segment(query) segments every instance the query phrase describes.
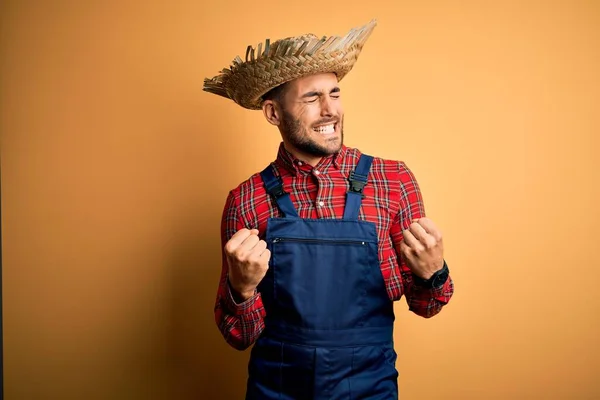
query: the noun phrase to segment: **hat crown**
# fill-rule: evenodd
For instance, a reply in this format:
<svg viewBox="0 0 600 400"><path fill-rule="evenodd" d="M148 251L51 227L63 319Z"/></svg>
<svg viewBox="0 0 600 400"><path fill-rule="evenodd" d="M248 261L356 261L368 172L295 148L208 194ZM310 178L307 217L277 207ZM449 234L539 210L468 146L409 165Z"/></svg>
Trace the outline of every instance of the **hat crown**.
<svg viewBox="0 0 600 400"><path fill-rule="evenodd" d="M223 69L219 75L209 79L205 79L203 90L224 97L231 99L243 107L256 110L261 108L262 96L272 89L286 82L308 75L330 72L335 73L340 81L353 67L364 45L376 25L377 21L373 20L364 26L350 30L344 37L334 36L320 38L311 33L280 39L271 43L269 39L255 47L251 46L247 47L244 61L238 56L234 59L229 69Z"/></svg>

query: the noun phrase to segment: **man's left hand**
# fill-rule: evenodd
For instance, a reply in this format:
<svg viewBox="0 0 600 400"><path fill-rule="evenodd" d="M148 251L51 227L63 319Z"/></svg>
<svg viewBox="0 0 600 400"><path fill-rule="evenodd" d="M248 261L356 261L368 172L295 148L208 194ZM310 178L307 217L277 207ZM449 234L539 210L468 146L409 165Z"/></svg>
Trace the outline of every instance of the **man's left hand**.
<svg viewBox="0 0 600 400"><path fill-rule="evenodd" d="M443 245L442 234L433 222L427 218L421 218L412 222L409 229L403 231L404 240L400 243L400 250L406 261L407 265L414 274L424 279L428 279L437 271L443 268L444 261L443 256Z"/></svg>

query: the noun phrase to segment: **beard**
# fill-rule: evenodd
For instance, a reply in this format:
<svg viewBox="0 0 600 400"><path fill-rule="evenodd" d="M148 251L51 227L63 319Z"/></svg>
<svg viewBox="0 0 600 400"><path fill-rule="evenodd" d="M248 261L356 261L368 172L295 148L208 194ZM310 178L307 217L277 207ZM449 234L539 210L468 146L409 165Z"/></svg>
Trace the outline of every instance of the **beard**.
<svg viewBox="0 0 600 400"><path fill-rule="evenodd" d="M283 110L282 115L282 127L281 127L283 135L292 146L305 154L318 157L326 157L337 153L341 148L344 140L343 123L343 117L337 120L335 119L321 120L316 122L315 125L331 122L336 122L339 124L341 139L340 143L335 148L321 145L312 139L307 129L303 128L301 122L285 110Z"/></svg>

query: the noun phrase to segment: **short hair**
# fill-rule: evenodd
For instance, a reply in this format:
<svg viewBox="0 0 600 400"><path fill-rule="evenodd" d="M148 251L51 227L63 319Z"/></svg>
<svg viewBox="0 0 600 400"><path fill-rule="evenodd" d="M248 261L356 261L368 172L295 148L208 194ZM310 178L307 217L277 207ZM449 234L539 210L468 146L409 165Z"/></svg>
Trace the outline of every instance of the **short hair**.
<svg viewBox="0 0 600 400"><path fill-rule="evenodd" d="M264 95L262 96L262 100L263 102L267 100L275 101L281 104L287 88L287 82L280 85L279 85L272 89Z"/></svg>

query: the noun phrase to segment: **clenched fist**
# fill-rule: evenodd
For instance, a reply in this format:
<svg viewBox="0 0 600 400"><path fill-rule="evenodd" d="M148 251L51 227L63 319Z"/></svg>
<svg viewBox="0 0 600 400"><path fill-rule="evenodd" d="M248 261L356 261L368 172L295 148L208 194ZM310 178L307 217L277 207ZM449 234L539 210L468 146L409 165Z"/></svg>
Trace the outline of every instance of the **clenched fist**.
<svg viewBox="0 0 600 400"><path fill-rule="evenodd" d="M265 241L259 239L258 230L241 229L233 235L231 239L227 242L224 248L229 268L229 281L232 288L242 300L246 300L253 296L256 288L266 274L271 254Z"/></svg>
<svg viewBox="0 0 600 400"><path fill-rule="evenodd" d="M408 266L414 274L424 279L428 279L437 271L443 268L444 263L443 256L443 247L442 234L432 221L427 218L421 218L416 220L410 225L409 229L403 231L404 240L400 244L401 252L405 259Z"/></svg>

